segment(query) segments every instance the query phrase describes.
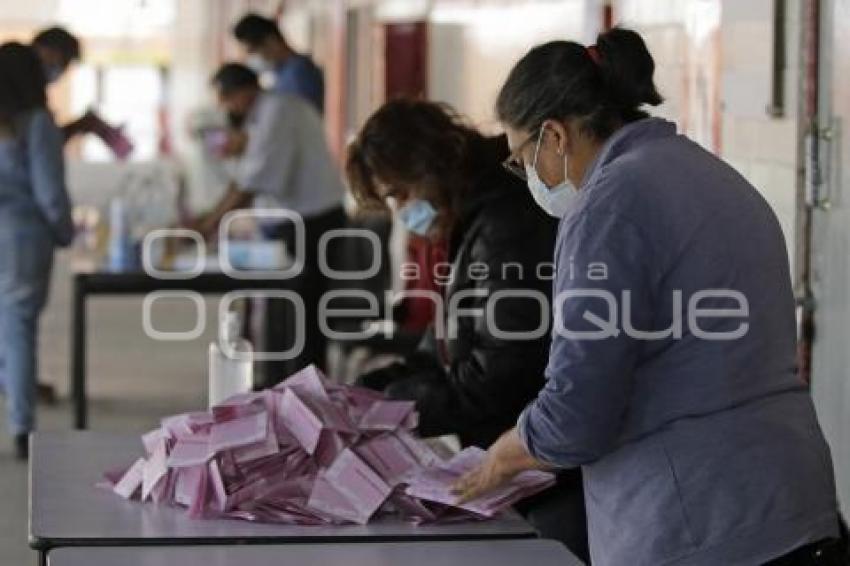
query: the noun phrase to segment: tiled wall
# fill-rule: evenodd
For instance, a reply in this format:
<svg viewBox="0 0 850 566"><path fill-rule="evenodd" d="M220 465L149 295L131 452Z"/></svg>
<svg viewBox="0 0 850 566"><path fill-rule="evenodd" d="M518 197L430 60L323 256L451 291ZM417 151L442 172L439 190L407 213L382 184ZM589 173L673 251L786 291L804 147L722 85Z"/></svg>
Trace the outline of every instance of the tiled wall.
<svg viewBox="0 0 850 566"><path fill-rule="evenodd" d="M797 125L796 91L799 37L799 3L794 0L788 1L786 34L785 115L779 118L768 116L772 71L773 5L772 0L748 0L744 2L721 2L717 0L620 0L615 3L615 16L620 23L639 30L645 37L657 62L657 81L667 101L658 112L684 126L687 133L720 155L737 169L764 195L775 211L783 228L793 269L796 209ZM715 14L719 15L717 46L717 101L714 133L704 125L695 106L704 105L705 89L701 82L713 78L709 70L703 69L703 78L695 77L694 62L704 65L707 55L705 21Z"/></svg>
<svg viewBox="0 0 850 566"><path fill-rule="evenodd" d="M783 227L793 264L795 235L797 176L797 95L800 22L798 1L787 2L786 31L785 113L780 117L769 117L766 110L769 100L772 30L773 1L767 0L748 0L748 2L724 3L722 22L724 85L734 85L734 90L729 86L724 87L723 136L722 155L744 174L762 193L774 208Z"/></svg>

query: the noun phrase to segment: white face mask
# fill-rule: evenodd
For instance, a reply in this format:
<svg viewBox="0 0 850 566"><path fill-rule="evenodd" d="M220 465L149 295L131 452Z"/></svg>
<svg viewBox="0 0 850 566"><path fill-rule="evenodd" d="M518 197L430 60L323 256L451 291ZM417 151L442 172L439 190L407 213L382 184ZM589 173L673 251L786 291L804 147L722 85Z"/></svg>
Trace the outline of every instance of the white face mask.
<svg viewBox="0 0 850 566"><path fill-rule="evenodd" d="M535 149L533 163L525 165L528 185L533 198L542 209L550 215L557 218L563 217L573 206L578 196L578 192L576 188L567 176L567 163L566 156L564 156L564 181L550 188L546 186L537 173L536 168L537 159L544 130L542 128Z"/></svg>
<svg viewBox="0 0 850 566"><path fill-rule="evenodd" d="M245 60L245 64L259 75L271 69L271 66L267 62L261 55L255 53L247 56Z"/></svg>

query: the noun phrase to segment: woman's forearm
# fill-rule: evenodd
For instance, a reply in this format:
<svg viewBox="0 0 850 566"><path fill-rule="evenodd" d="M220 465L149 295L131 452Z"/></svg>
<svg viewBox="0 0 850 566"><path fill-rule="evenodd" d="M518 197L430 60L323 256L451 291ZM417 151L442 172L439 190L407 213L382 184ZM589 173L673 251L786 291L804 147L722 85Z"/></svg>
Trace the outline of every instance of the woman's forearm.
<svg viewBox="0 0 850 566"><path fill-rule="evenodd" d="M515 475L527 470L547 470L551 467L534 458L528 451L522 441L515 427L501 436L491 449L501 461L507 474Z"/></svg>

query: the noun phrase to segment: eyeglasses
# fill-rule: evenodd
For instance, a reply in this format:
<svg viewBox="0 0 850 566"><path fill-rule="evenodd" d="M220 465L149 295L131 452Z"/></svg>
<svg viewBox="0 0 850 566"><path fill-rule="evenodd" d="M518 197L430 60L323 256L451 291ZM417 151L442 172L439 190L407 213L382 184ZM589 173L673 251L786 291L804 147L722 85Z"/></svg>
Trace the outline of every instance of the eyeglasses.
<svg viewBox="0 0 850 566"><path fill-rule="evenodd" d="M502 163L502 167L522 180L527 182L527 174L524 165L520 164L519 160L522 152L526 145L538 138L541 129L538 129L519 145Z"/></svg>

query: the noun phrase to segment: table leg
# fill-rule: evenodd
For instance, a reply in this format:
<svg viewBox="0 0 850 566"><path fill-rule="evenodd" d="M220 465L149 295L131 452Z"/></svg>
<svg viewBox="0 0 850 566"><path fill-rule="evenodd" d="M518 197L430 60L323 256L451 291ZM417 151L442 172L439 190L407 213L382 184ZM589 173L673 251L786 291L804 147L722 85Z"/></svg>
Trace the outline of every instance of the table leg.
<svg viewBox="0 0 850 566"><path fill-rule="evenodd" d="M86 363L86 333L87 329L86 312L86 294L83 282L80 277L75 277L73 287L73 304L71 342L71 388L74 416L74 427L79 430L87 427Z"/></svg>
<svg viewBox="0 0 850 566"><path fill-rule="evenodd" d="M38 560L39 566L47 566L48 564L47 555L47 551L45 550L39 550L38 553Z"/></svg>

